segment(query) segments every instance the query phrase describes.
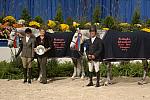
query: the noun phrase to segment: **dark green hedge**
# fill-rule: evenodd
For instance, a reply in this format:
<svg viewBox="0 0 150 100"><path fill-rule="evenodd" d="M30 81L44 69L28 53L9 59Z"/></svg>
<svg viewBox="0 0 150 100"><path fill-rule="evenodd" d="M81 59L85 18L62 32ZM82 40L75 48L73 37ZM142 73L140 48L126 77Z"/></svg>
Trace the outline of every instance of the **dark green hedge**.
<svg viewBox="0 0 150 100"><path fill-rule="evenodd" d="M0 78L3 79L19 79L23 78L23 74L22 67L21 59L19 57L18 59L8 63L4 61L0 62ZM112 65L112 74L114 77L121 76L139 77L141 77L143 73L143 68L142 63L138 62L134 63L130 63L117 65ZM53 60L48 61L47 66L47 77L64 77L71 76L73 72L73 64L70 62L66 62L62 64L60 64L57 60L53 59ZM33 78L37 78L38 76L38 67L36 62L33 62L32 65L32 74ZM100 67L100 73L102 77L106 77L107 69L105 64L101 64ZM88 75L88 69L87 62L88 61L84 60L84 64L86 75ZM150 76L150 73L147 74Z"/></svg>

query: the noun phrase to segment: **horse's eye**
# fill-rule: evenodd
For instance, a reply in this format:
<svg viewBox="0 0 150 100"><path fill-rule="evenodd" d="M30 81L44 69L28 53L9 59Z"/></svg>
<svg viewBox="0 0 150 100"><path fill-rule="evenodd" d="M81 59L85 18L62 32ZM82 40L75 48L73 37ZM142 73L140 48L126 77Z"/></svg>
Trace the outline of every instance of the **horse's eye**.
<svg viewBox="0 0 150 100"><path fill-rule="evenodd" d="M77 36L74 37L77 38Z"/></svg>

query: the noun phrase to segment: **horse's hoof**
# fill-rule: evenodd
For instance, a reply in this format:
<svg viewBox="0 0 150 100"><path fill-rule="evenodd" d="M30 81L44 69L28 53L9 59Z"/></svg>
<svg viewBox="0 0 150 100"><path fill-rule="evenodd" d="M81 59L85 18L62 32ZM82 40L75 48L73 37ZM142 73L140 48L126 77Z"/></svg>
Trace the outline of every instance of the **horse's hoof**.
<svg viewBox="0 0 150 100"><path fill-rule="evenodd" d="M108 82L106 82L108 81L104 82L104 86L108 86Z"/></svg>
<svg viewBox="0 0 150 100"><path fill-rule="evenodd" d="M104 86L104 83L102 82L98 83L101 85L99 86Z"/></svg>
<svg viewBox="0 0 150 100"><path fill-rule="evenodd" d="M105 81L104 84L104 86L112 85L112 82L108 81Z"/></svg>
<svg viewBox="0 0 150 100"><path fill-rule="evenodd" d="M147 82L143 80L141 81L140 82L139 80L138 85L142 85L147 84Z"/></svg>
<svg viewBox="0 0 150 100"><path fill-rule="evenodd" d="M75 80L75 77L73 76L70 78L73 80Z"/></svg>
<svg viewBox="0 0 150 100"><path fill-rule="evenodd" d="M39 83L41 80L40 76L37 80Z"/></svg>
<svg viewBox="0 0 150 100"><path fill-rule="evenodd" d="M84 80L84 76L81 76L81 80Z"/></svg>

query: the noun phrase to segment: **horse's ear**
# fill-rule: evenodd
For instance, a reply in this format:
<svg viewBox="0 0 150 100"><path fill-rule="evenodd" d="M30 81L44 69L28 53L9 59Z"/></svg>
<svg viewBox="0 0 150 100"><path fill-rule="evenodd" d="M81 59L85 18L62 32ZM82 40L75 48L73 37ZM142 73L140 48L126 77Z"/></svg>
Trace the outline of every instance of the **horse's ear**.
<svg viewBox="0 0 150 100"><path fill-rule="evenodd" d="M78 32L75 32L74 36L78 36Z"/></svg>

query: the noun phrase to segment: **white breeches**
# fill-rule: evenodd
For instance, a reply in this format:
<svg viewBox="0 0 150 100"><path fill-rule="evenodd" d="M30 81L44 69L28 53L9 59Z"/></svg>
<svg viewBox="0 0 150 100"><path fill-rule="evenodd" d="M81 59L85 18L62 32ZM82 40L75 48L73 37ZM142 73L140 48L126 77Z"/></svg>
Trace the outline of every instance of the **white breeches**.
<svg viewBox="0 0 150 100"><path fill-rule="evenodd" d="M89 72L93 72L93 68L94 68L96 73L97 72L99 71L99 67L100 63L97 61L89 61L88 64L89 68Z"/></svg>

